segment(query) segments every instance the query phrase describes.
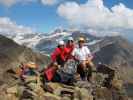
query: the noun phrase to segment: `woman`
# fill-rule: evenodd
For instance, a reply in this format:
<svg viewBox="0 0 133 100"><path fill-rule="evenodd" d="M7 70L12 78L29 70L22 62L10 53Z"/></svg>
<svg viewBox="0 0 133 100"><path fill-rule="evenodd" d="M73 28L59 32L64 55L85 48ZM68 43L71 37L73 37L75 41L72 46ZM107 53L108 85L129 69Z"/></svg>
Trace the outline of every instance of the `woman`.
<svg viewBox="0 0 133 100"><path fill-rule="evenodd" d="M79 63L77 70L78 74L79 73L82 80L87 80L87 78L89 82L90 81L92 76L92 68L91 68L93 65L94 64L90 61L94 58L93 57L88 47L84 45L85 41L86 40L82 37L80 37L78 41L78 47L73 50L72 54L75 60L79 62ZM88 72L87 70L88 68Z"/></svg>

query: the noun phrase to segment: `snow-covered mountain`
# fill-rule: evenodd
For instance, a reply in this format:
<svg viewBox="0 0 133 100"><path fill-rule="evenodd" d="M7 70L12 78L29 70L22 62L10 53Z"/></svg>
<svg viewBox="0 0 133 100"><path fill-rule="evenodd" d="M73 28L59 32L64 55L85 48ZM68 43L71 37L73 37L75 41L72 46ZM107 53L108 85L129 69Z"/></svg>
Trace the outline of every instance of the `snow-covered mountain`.
<svg viewBox="0 0 133 100"><path fill-rule="evenodd" d="M91 35L88 33L83 33L79 31L64 31L66 32L63 31L59 33L54 33L49 35L51 36L44 37L46 38L40 40L38 44L36 46L37 49L39 49L39 51L43 52L47 52L48 53L52 52L55 47L57 46L57 42L60 40L62 40L67 41L68 37L73 37L76 42L78 40L76 39L80 36L84 36L89 43L86 45L90 45L96 43L102 39Z"/></svg>
<svg viewBox="0 0 133 100"><path fill-rule="evenodd" d="M12 39L17 43L21 45L24 45L31 48L34 48L39 42L43 37L43 35L34 33L27 34L19 33L9 33L11 34L7 33L0 33L3 35L11 39Z"/></svg>
<svg viewBox="0 0 133 100"><path fill-rule="evenodd" d="M49 34L43 33L34 33L26 34L20 33L14 34L16 33L12 34L11 33L9 34L5 33L2 35L6 35L5 36L12 39L16 42L21 45L24 45L38 51L43 52L49 53L57 46L57 42L60 40L62 40L66 41L68 37L73 37L76 41L79 36L83 36L87 38L85 39L90 42L86 44L88 45L92 45L98 42L99 42L100 38L93 36L88 33L83 33L79 31L66 30L60 29L55 29L54 31Z"/></svg>

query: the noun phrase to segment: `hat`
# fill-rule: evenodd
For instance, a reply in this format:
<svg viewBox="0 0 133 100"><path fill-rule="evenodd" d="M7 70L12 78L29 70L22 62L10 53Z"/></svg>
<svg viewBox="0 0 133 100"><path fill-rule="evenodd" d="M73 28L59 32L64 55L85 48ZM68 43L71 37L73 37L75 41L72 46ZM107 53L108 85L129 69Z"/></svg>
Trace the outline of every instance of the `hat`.
<svg viewBox="0 0 133 100"><path fill-rule="evenodd" d="M37 68L37 65L33 62L29 62L25 65L29 68L33 68L33 69Z"/></svg>
<svg viewBox="0 0 133 100"><path fill-rule="evenodd" d="M65 45L64 41L62 40L58 42L58 45Z"/></svg>
<svg viewBox="0 0 133 100"><path fill-rule="evenodd" d="M68 40L69 41L74 41L73 37L69 37Z"/></svg>
<svg viewBox="0 0 133 100"><path fill-rule="evenodd" d="M83 37L79 37L78 41L80 42L81 41L85 42L85 39Z"/></svg>

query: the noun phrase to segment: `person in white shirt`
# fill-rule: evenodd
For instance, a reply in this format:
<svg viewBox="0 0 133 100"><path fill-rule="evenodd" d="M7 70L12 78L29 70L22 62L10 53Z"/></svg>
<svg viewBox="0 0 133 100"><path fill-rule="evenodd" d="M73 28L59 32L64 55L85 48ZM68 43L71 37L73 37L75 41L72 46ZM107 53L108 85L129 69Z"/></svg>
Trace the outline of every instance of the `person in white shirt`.
<svg viewBox="0 0 133 100"><path fill-rule="evenodd" d="M78 41L78 47L73 50L72 55L73 56L75 60L79 62L79 64L77 68L77 72L79 73L82 80L86 80L90 81L92 74L92 69L93 63L90 61L94 58L93 57L88 47L84 45L85 41L86 40L82 37L80 37ZM88 68L88 72L87 70Z"/></svg>

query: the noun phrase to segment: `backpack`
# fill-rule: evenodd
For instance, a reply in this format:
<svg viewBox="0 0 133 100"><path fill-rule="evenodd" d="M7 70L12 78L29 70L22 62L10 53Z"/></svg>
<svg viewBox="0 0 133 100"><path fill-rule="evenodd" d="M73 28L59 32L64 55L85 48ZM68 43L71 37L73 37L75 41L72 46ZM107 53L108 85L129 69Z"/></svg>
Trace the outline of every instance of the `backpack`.
<svg viewBox="0 0 133 100"><path fill-rule="evenodd" d="M61 78L61 82L66 84L70 84L74 82L74 76L77 71L77 66L75 61L73 60L69 60L65 63L64 67L60 68L58 72L58 74L59 74Z"/></svg>

